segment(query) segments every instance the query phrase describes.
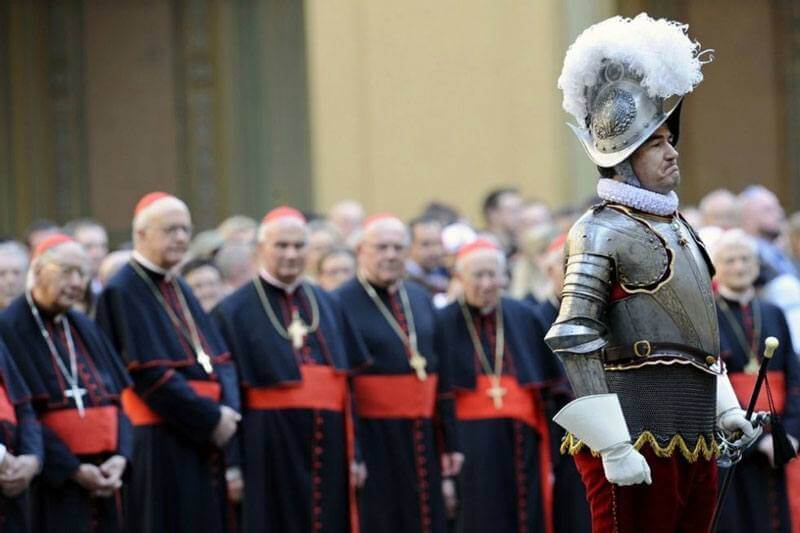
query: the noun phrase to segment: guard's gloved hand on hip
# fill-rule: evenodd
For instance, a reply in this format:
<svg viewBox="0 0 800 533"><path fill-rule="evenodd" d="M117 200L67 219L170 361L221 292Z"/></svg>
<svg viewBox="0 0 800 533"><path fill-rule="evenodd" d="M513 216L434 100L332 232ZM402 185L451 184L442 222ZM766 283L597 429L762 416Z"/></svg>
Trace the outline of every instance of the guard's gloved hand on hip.
<svg viewBox="0 0 800 533"><path fill-rule="evenodd" d="M619 401L616 394L599 394L580 397L571 402L555 415L553 420L579 439L592 450L600 453L606 478L611 483L624 486L642 483L652 484L651 472L646 460L631 444L631 439Z"/></svg>
<svg viewBox="0 0 800 533"><path fill-rule="evenodd" d="M631 443L627 442L622 442L600 452L606 478L611 483L623 486L633 485L643 483L652 484L651 471L647 462L643 455L633 447Z"/></svg>

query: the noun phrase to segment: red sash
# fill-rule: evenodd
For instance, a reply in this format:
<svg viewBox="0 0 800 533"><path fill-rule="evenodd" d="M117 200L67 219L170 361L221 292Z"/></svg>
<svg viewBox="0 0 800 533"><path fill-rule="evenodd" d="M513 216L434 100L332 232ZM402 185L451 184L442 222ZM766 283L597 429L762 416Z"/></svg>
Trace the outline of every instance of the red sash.
<svg viewBox="0 0 800 533"><path fill-rule="evenodd" d="M542 413L538 413L536 409L538 405L535 390L520 387L516 379L512 376L501 376L499 385L507 391L502 398L503 405L499 409L494 406L493 400L487 391L491 388L491 381L488 375L478 375L475 390L471 391L458 390L456 394L456 415L459 420L469 420L509 418L523 422L533 428L538 429L541 424Z"/></svg>
<svg viewBox="0 0 800 533"><path fill-rule="evenodd" d="M160 416L150 408L132 388L127 388L122 393L121 398L123 409L134 426L162 424L163 420ZM219 402L221 395L221 387L219 383L211 381L193 380L186 381L198 395L214 400L215 402Z"/></svg>
<svg viewBox="0 0 800 533"><path fill-rule="evenodd" d="M67 445L71 452L77 455L89 455L107 452L111 453L116 452L118 440L118 408L115 406L85 407L84 417L80 416L77 409L65 409L50 411L41 416L42 424L52 430Z"/></svg>
<svg viewBox="0 0 800 533"><path fill-rule="evenodd" d="M747 374L743 372L728 373L728 375L737 397L743 409L747 409L757 378L757 374ZM767 379L769 383L776 412L780 415L783 411L785 406L786 387L784 371L777 370L767 372ZM755 411L770 411L765 387L762 387L758 398L755 405Z"/></svg>
<svg viewBox="0 0 800 533"><path fill-rule="evenodd" d="M415 374L404 374L402 375L363 375L354 378L353 385L356 404L356 412L360 417L367 418L396 419L433 418L437 391L437 383L438 377L431 373L425 381L420 381Z"/></svg>
<svg viewBox="0 0 800 533"><path fill-rule="evenodd" d="M7 421L15 425L17 424L15 408L9 398L5 387L0 384L0 421Z"/></svg>
<svg viewBox="0 0 800 533"><path fill-rule="evenodd" d="M503 404L500 408L495 407L493 399L488 392L492 385L489 376L479 375L476 381L476 387L473 391L463 390L456 390L456 415L459 420L477 420L507 418L516 420L524 423L539 433L539 460L541 465L540 478L540 486L542 491L546 532L553 533L553 491L549 428L544 412L544 406L536 389L520 387L515 377L505 375L500 377L500 387L505 388L505 394L502 398Z"/></svg>
<svg viewBox="0 0 800 533"><path fill-rule="evenodd" d="M328 410L343 413L346 407L345 400L347 396L347 382L345 374L337 373L332 367L320 365L300 365L302 381L285 385L260 388L248 388L245 392L245 405L251 409L288 409L295 408Z"/></svg>
<svg viewBox="0 0 800 533"><path fill-rule="evenodd" d="M355 459L355 443L354 426L346 375L339 373L332 367L321 365L300 365L302 381L282 386L245 389L245 405L253 410L288 409L294 408L327 410L344 413L348 469ZM351 533L358 533L360 529L359 518L356 505L356 488L348 474L350 529Z"/></svg>

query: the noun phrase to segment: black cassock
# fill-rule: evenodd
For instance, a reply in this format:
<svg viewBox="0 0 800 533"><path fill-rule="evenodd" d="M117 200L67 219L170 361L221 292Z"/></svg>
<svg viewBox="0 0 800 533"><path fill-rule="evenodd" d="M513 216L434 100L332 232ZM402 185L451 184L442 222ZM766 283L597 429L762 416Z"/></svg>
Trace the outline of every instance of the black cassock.
<svg viewBox="0 0 800 533"><path fill-rule="evenodd" d="M549 362L545 365L547 378L546 386L542 390L545 415L549 425L552 466L554 478L553 493L553 524L555 533L587 533L591 531L591 516L584 486L572 457L568 455L560 453L561 444L566 431L552 420L556 413L574 398L572 391L560 360L545 346ZM541 332L547 332L557 317L559 309L549 298L538 304L535 309Z"/></svg>
<svg viewBox="0 0 800 533"><path fill-rule="evenodd" d="M4 342L0 340L0 442L6 447L7 452L16 455L35 455L43 465L44 453L41 428L31 403L31 394L16 366ZM13 499L0 494L0 531L11 533L22 533L30 530L30 505L29 490Z"/></svg>
<svg viewBox="0 0 800 533"><path fill-rule="evenodd" d="M339 305L329 294L307 283L290 294L259 277L225 298L212 312L238 369L242 396L243 420L241 425L242 461L245 482L244 531L286 533L315 531L342 532L351 531L351 508L357 525L354 491L349 485L348 450L352 451L352 416L347 389L347 374L367 362L366 350ZM286 335L296 311L305 325L314 324L314 306L318 309L318 327L303 338L301 347L297 348L274 327L254 283L259 283L276 319Z"/></svg>
<svg viewBox="0 0 800 533"><path fill-rule="evenodd" d="M449 385L449 370L441 361L435 349L437 331L435 311L425 290L413 282L404 282L418 339L418 352L427 359L427 380L420 381L409 365L409 352L401 339L371 299L357 278L342 285L335 293L366 345L372 364L353 379L357 418L358 442L369 474L360 499L361 528L367 533L378 532L384 533L443 532L446 528L441 489L440 454L456 450L454 407ZM374 286L378 296L407 333L410 318L406 315L398 292L391 293Z"/></svg>
<svg viewBox="0 0 800 533"><path fill-rule="evenodd" d="M132 427L120 404L120 394L129 384L128 377L108 339L85 315L70 310L56 320L39 310L39 315L65 367L70 370L70 359L65 320L74 346L79 387L86 390L82 397L85 410L81 417L74 398L64 395L71 388L54 358L26 299L24 295L13 301L0 318L0 327L19 370L32 394L32 402L42 427L45 458L41 475L32 487L32 519L34 532L114 532L123 530L124 522L120 490L110 497L92 497L87 490L71 479L81 463L101 464L114 454L127 458L129 472L133 449Z"/></svg>
<svg viewBox="0 0 800 533"><path fill-rule="evenodd" d="M741 306L718 295L717 307L720 326L720 354L741 404L746 409L757 376L745 372L750 350L745 346L755 346L759 364L763 356L765 339L771 335L781 342L769 365L768 379L779 414L788 434L800 439L800 363L793 349L788 327L783 313L777 306L756 298L747 305ZM720 520L718 532L791 532L785 468L772 469L766 456L758 450L758 442L745 452L734 474ZM766 390L762 388L756 410L769 410ZM759 330L757 344L753 339ZM798 490L800 487L792 487L788 490ZM718 478L723 479L724 469Z"/></svg>
<svg viewBox="0 0 800 533"><path fill-rule="evenodd" d="M543 384L545 376L542 363L547 363L543 336L531 307L504 297L501 302L504 341L501 386L505 391L500 405L488 394L493 384L483 365L489 364L491 374L495 373L498 325L495 311L485 314L470 306L465 307L488 361L482 362L459 302L450 304L439 312L442 341L441 357L447 359L452 369L458 427L458 442L466 457L459 485L461 503L457 529L461 532L485 532L508 533L546 531L550 516L544 505L551 500L549 447L546 441L547 429L538 388Z"/></svg>
<svg viewBox="0 0 800 533"><path fill-rule="evenodd" d="M235 440L227 447L227 457L211 443L211 436L220 418L220 403L239 411L239 399L235 371L226 347L214 324L201 308L188 286L182 279L167 280L165 276L137 265L152 282L181 322L176 325L152 291L151 287L128 263L111 279L100 296L97 305L96 320L112 341L125 362L133 382L133 390L126 391L124 406L134 426L135 446L130 487L127 497L129 530L144 533L169 532L220 532L225 528L226 506L224 472L226 466L235 466L238 461ZM186 302L198 331L202 347L213 363L213 372L209 376L198 362L190 336L191 324L184 313L180 295Z"/></svg>

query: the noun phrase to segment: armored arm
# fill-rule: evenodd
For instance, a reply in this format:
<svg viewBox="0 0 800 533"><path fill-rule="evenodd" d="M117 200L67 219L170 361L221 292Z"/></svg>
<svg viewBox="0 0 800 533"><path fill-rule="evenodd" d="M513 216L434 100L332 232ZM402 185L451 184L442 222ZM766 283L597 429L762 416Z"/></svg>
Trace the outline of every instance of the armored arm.
<svg viewBox="0 0 800 533"><path fill-rule="evenodd" d="M566 267L560 312L554 324L545 337L546 342L559 357L564 365L567 376L577 397L607 393L608 391L601 359L601 350L608 343L604 337L606 328L601 319L608 301L613 264L611 257L582 251L569 256Z"/></svg>
<svg viewBox="0 0 800 533"><path fill-rule="evenodd" d="M567 246L568 252L560 313L545 338L548 345L560 358L577 399L566 406L553 418L556 422L601 455L606 478L612 483L626 485L651 482L650 470L644 457L633 448L630 435L618 396L609 392L601 355L606 343L606 327L602 319L608 303L614 265L613 256L594 244L611 242L613 235L607 234L603 226L587 227L579 223L571 230Z"/></svg>

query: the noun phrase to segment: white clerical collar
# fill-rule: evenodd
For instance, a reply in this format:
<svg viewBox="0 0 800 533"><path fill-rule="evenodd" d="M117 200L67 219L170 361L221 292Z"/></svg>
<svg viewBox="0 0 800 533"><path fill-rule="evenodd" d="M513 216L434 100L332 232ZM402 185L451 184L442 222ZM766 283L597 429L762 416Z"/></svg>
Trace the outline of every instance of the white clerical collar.
<svg viewBox="0 0 800 533"><path fill-rule="evenodd" d="M673 191L665 195L608 178L599 178L597 186L597 193L600 198L609 202L617 203L648 213L663 216L671 215L676 212L679 202L677 194Z"/></svg>
<svg viewBox="0 0 800 533"><path fill-rule="evenodd" d="M732 290L721 284L717 284L717 292L724 298L730 301L736 302L741 306L748 305L755 297L755 291L753 286L742 292L737 292Z"/></svg>
<svg viewBox="0 0 800 533"><path fill-rule="evenodd" d="M155 273L166 276L170 273L169 269L165 269L155 264L138 251L134 250L132 253L132 258L137 262L147 269Z"/></svg>
<svg viewBox="0 0 800 533"><path fill-rule="evenodd" d="M303 276L299 276L296 280L289 284L282 282L270 274L269 272L262 268L260 271L260 275L265 281L271 285L283 290L288 294L292 294L303 282Z"/></svg>

